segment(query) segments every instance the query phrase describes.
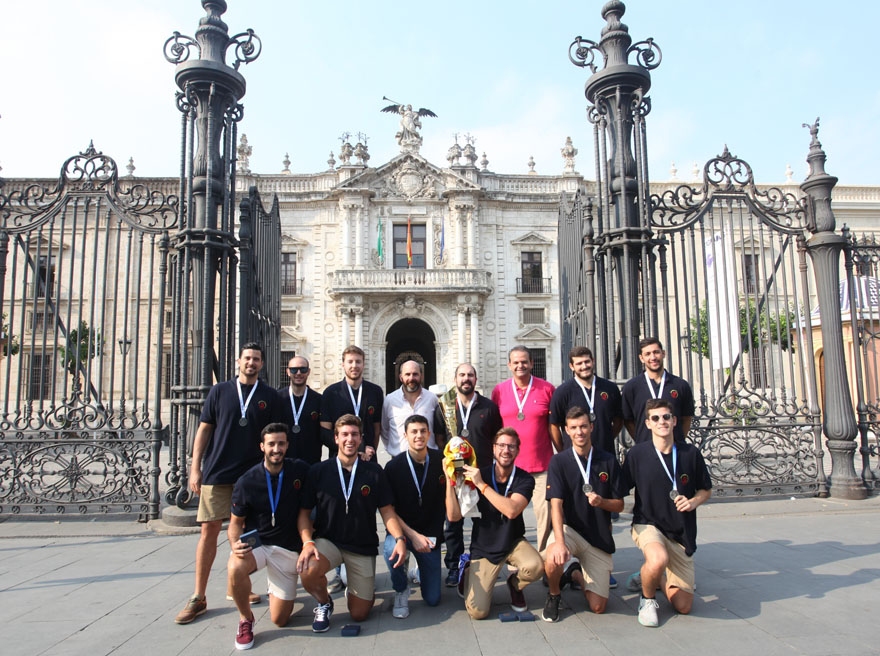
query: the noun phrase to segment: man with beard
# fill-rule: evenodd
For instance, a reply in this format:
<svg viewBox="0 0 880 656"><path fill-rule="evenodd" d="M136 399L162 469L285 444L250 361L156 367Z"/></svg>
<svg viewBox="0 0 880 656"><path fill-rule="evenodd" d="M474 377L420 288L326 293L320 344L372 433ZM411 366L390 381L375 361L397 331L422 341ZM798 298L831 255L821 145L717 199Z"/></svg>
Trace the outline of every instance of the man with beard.
<svg viewBox="0 0 880 656"><path fill-rule="evenodd" d="M381 426L381 440L388 454L393 457L405 451L408 446L404 428L407 419L416 413L427 419L430 438L428 446L433 449L437 449L444 440L445 432L445 425L439 430L435 430L434 421L439 405L436 395L422 387L422 373L420 364L412 359L401 364L399 375L401 387L387 395L383 404Z"/></svg>
<svg viewBox="0 0 880 656"><path fill-rule="evenodd" d="M187 624L207 611L206 587L217 549L217 541L223 522L229 518L234 484L243 473L263 458L260 449L260 433L266 425L280 419L279 398L276 390L257 379L264 363L262 347L255 343L247 343L241 347L237 362L239 370L237 378L214 385L205 400L194 442L189 480L190 489L200 497L197 520L202 526L196 552L194 593L174 621L179 624ZM258 603L260 598L254 595L251 603Z"/></svg>
<svg viewBox="0 0 880 656"><path fill-rule="evenodd" d="M654 399L665 399L669 404L676 421L674 428L674 439L678 442L683 442L690 428L695 411L695 405L691 387L688 382L666 370L664 366L665 352L659 339L652 336L639 341L639 358L645 369L644 373L636 376L627 382L622 389L622 412L625 426L636 444L651 440L651 433L646 424L646 401Z"/></svg>
<svg viewBox="0 0 880 656"><path fill-rule="evenodd" d="M388 531L395 541L389 560L393 568L403 566L407 558L406 537L393 507L393 496L384 471L375 461L364 459L359 455L361 444L361 419L346 413L335 422L335 439L338 450L336 457L311 466L300 516L303 546L297 565L304 589L316 600L312 630L317 633L329 631L334 605L327 590L326 572L344 563L347 571L347 598L350 617L355 622L364 621L372 608L375 592L375 569L379 543L375 515L378 510ZM310 517L314 508L314 524Z"/></svg>
<svg viewBox="0 0 880 656"><path fill-rule="evenodd" d="M508 367L512 375L511 379L497 384L492 393L492 401L498 406L504 425L514 427L522 441L518 466L533 476L535 480L533 502L539 551L544 551L550 528L549 512L546 500L547 469L555 448L557 452L563 450L562 439L555 439L550 431L549 412L550 403L555 387L550 383L531 374L533 366L530 351L524 346L515 346L509 352Z"/></svg>
<svg viewBox="0 0 880 656"><path fill-rule="evenodd" d="M381 422L384 395L380 386L363 379L365 356L364 351L358 346L350 345L343 352L342 356L344 379L328 386L323 392L320 412L322 429L325 443L334 443L334 425L337 419L345 414L353 414L361 419L363 428L361 448L364 459L369 460L373 458L381 430ZM335 455L335 442L330 455Z"/></svg>
<svg viewBox="0 0 880 656"><path fill-rule="evenodd" d="M520 439L513 427L504 427L494 437L494 463L482 468L464 466L465 479L472 481L481 495L477 505L482 516L474 518L469 561L458 588L465 598L466 610L472 619L484 619L491 609L492 593L499 573L505 562L517 570L508 577L506 584L510 595L512 609L516 612L527 612L527 604L522 590L529 584L541 578L543 571L543 564L540 554L525 538L525 526L522 514L528 504L535 486L535 479L527 472L513 465L520 449ZM446 508L448 518L453 522L461 519L461 509L452 481L447 481Z"/></svg>
<svg viewBox="0 0 880 656"><path fill-rule="evenodd" d="M228 584L240 616L238 631L234 645L239 651L251 648L254 642L253 630L255 618L248 601L251 574L263 568L267 569L270 618L275 625L281 627L286 625L293 611L297 584L296 564L302 545L298 525L301 497L309 469L304 461L285 458L288 451L287 424L271 423L262 430L260 448L264 456L263 462L246 471L234 486L228 536L231 551L228 561ZM252 547L251 538L241 542L242 535L257 531L258 539Z"/></svg>
<svg viewBox="0 0 880 656"><path fill-rule="evenodd" d="M288 362L289 386L282 387L278 390L282 397L282 417L289 430L289 449L290 457L303 460L312 465L322 459L322 433L320 423L320 411L322 395L307 386L310 370L309 360L301 356L294 356ZM332 450L335 445L327 442L328 449Z"/></svg>
<svg viewBox="0 0 880 656"><path fill-rule="evenodd" d="M503 424L497 405L490 399L476 392L477 374L474 366L468 363L458 365L455 374L456 393L455 407L456 429L455 435L462 437L470 443L474 450L477 460L477 466L481 468L492 463L493 455L492 440ZM444 537L446 544L445 562L448 572L445 582L447 587L454 587L458 584L460 557L464 552L463 519L455 522L447 521Z"/></svg>
<svg viewBox="0 0 880 656"><path fill-rule="evenodd" d="M395 510L406 538L406 546L415 558L422 598L429 607L438 605L441 598L441 533L445 516L445 481L441 452L428 446L429 439L428 418L416 414L407 418L403 427L409 448L394 457L384 467L392 490ZM395 535L388 531L384 544L384 554L394 592L393 617L403 619L409 616L409 582L404 568L394 567L392 560L396 543Z"/></svg>

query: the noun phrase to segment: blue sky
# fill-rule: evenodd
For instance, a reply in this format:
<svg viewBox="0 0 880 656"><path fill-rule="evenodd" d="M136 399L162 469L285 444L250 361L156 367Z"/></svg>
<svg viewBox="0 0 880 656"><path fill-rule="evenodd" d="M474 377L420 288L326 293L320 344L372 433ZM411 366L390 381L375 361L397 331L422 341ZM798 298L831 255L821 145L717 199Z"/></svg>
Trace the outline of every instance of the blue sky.
<svg viewBox="0 0 880 656"><path fill-rule="evenodd" d="M366 133L374 167L397 155L395 116L380 113L383 96L435 111L439 118L424 118L422 155L442 167L454 133L474 135L478 153L487 152L490 171L525 174L529 157L535 157L537 173L561 173L560 149L569 135L578 149L577 170L593 179L592 128L587 122L583 89L590 71L572 66L566 53L575 35L598 41L603 24L600 1L398 3L385 0L320 2L231 0L224 18L232 34L253 28L264 43L261 57L242 69L248 84L241 127L253 148L250 168L259 174L279 172L286 152L297 174L326 169L329 152L338 153L340 133ZM750 163L759 182L783 182L790 163L796 181L803 180L809 135L800 125L821 116L820 138L828 155L827 170L845 184L880 184L876 155L880 150L880 86L871 72L876 25L880 22L879 3L858 2L844 5L810 0L745 0L733 4L690 0L629 0L624 19L635 42L652 36L663 51L663 62L652 74L652 113L647 117L650 178L667 181L673 160L680 179L689 179L695 162L701 165L725 148ZM174 67L163 59L162 45L174 30L193 35L203 12L199 0L30 0L26 3L3 0L4 38L0 43L3 65L3 92L0 96L0 176L55 176L65 158L84 149L90 140L122 166L133 156L138 175L177 175L180 119L174 103Z"/></svg>

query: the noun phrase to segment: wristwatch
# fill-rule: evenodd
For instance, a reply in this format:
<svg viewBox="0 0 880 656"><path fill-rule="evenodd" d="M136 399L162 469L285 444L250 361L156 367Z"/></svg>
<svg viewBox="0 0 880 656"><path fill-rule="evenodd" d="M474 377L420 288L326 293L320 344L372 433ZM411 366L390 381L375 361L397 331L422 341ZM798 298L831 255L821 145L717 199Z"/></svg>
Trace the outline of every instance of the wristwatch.
<svg viewBox="0 0 880 656"><path fill-rule="evenodd" d="M405 536L398 536L394 538L396 539L394 540L399 541L404 541L406 540Z"/></svg>

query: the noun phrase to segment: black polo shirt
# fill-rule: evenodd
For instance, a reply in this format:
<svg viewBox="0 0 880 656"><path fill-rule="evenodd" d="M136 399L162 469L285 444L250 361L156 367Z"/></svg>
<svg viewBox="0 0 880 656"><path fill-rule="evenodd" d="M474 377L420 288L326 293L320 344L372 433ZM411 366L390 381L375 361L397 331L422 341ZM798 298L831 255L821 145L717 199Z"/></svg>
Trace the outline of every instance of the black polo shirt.
<svg viewBox="0 0 880 656"><path fill-rule="evenodd" d="M425 473L426 465L413 461L413 467L419 487L423 484L420 504L417 484L410 469L407 457L408 449L394 457L385 465L385 472L393 495L395 509L398 515L409 527L427 537L433 537L437 540L436 549L443 540L443 530L445 518L445 491L446 479L442 465L442 453L435 449L428 449L427 473Z"/></svg>
<svg viewBox="0 0 880 656"><path fill-rule="evenodd" d="M266 470L262 461L246 471L234 485L232 500L232 515L245 518L245 531L258 530L262 544L279 546L291 551L300 552L302 548L301 538L297 527L297 522L304 490L309 470L308 464L303 461L285 458L283 468L283 475L275 513L275 527L271 526L272 513L266 477ZM278 476L269 476L273 495L277 492Z"/></svg>
<svg viewBox="0 0 880 656"><path fill-rule="evenodd" d="M588 459L576 455L571 447L554 455L549 464L546 499L562 499L564 523L581 535L593 546L610 554L614 553L615 547L611 529L611 512L591 506L583 490L584 480L575 458L579 458L582 467L586 469ZM594 447L589 472L589 482L596 494L606 499L621 499L625 496L619 464L612 454Z"/></svg>
<svg viewBox="0 0 880 656"><path fill-rule="evenodd" d="M476 455L478 468L492 464L494 455L492 446L495 434L502 428L503 422L497 405L490 399L476 392L471 402L472 406L469 414L467 428L470 434L465 438L474 449ZM454 402L456 423L456 436L462 436L462 431L465 427L463 417L456 398Z"/></svg>
<svg viewBox="0 0 880 656"><path fill-rule="evenodd" d="M616 452L612 427L613 420L618 417L622 418L621 394L616 383L594 375L593 384L596 388L593 411L595 419L591 436L591 442L600 449L612 453ZM550 402L550 422L561 428L564 448L571 448L571 441L565 431L565 416L572 407L580 407L589 413L590 407L584 395L583 389L576 379L566 381L556 388Z"/></svg>
<svg viewBox="0 0 880 656"><path fill-rule="evenodd" d="M380 386L362 379L361 386L363 392L361 396L361 402L359 416L363 422L361 451L368 445L376 449L379 437L374 431L374 423L381 423L384 394ZM355 414L351 398L349 394L350 389L345 379L328 386L322 394L320 412L321 420L333 424L344 414ZM359 393L353 392L356 401Z"/></svg>
<svg viewBox="0 0 880 656"><path fill-rule="evenodd" d="M305 460L309 465L321 461L323 443L321 439L320 412L322 395L309 387L305 396L305 405L302 409L299 420L300 432L293 432L294 416L291 401L292 392L289 385L278 389L281 399L280 406L283 417L282 421L289 427L288 435L289 445L288 453L290 457ZM303 402L303 396L295 396L296 409L300 409Z"/></svg>
<svg viewBox="0 0 880 656"><path fill-rule="evenodd" d="M259 448L261 430L268 424L281 420L280 405L276 390L263 381L259 382L246 410L247 425L243 427L238 424L241 418L240 403L236 384L237 378L217 384L211 388L205 401L200 418L200 422L214 425L214 431L205 450L202 466L203 485L232 485L249 468L262 461L263 455ZM243 400L247 400L253 386L242 385Z"/></svg>
<svg viewBox="0 0 880 656"><path fill-rule="evenodd" d="M378 508L393 505L393 497L385 473L376 462L360 460L357 465L354 482L349 500L347 514L345 497L340 480L337 465L338 459L334 457L311 466L305 494L303 498L303 507L316 509L314 525L315 535L329 540L342 550L364 555L376 555L378 551L378 537L376 523L376 512ZM344 483L348 489L351 473L343 467Z"/></svg>
<svg viewBox="0 0 880 656"><path fill-rule="evenodd" d="M635 498L633 510L633 524L644 524L653 525L668 538L683 545L687 555L692 555L697 548L696 541L697 531L696 510L680 513L668 495L673 485L658 457L653 441L638 443L630 449L623 466L624 480L624 489L629 490L635 487ZM678 492L689 498L693 497L697 490L709 490L712 486L710 475L700 450L688 443L676 443L677 465L675 472ZM664 456L669 473L673 472L672 454Z"/></svg>
<svg viewBox="0 0 880 656"><path fill-rule="evenodd" d="M471 559L485 558L494 564L502 563L520 540L524 538L525 528L522 514L513 519L508 519L481 494L478 503L478 508L482 516L473 520L471 547ZM515 492L522 495L531 501L535 485L535 479L531 474L515 466L512 473L513 481L506 496L510 498ZM492 486L493 465L479 468L483 481ZM497 491L504 495L509 480L502 483L497 481Z"/></svg>
<svg viewBox="0 0 880 656"><path fill-rule="evenodd" d="M651 433L645 423L646 416L645 405L652 397L644 372L629 380L622 389L622 411L625 421L634 421L637 434L633 436L634 442L639 443L652 440ZM685 438L681 425L681 417L693 417L695 413L695 405L691 387L687 381L666 371L666 377L661 398L670 402L673 415L679 419L674 429L674 441L683 442ZM659 384L649 381L656 395L659 390Z"/></svg>

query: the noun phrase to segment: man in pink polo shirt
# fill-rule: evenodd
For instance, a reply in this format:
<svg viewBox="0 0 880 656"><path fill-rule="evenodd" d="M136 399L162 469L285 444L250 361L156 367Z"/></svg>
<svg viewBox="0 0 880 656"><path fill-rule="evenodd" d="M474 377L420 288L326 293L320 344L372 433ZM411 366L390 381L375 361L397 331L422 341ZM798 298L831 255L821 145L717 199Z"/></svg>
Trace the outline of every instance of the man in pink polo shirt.
<svg viewBox="0 0 880 656"><path fill-rule="evenodd" d="M521 446L516 461L516 466L530 473L535 479L535 487L532 501L536 518L537 544L538 551L544 551L550 531L549 509L546 500L547 470L555 449L560 452L563 448L561 439L556 443L551 436L549 419L551 398L555 389L552 384L531 374L533 365L530 353L525 346L514 346L509 352L508 367L512 374L512 378L497 385L492 392L491 399L499 408L504 425L513 427L520 436Z"/></svg>

